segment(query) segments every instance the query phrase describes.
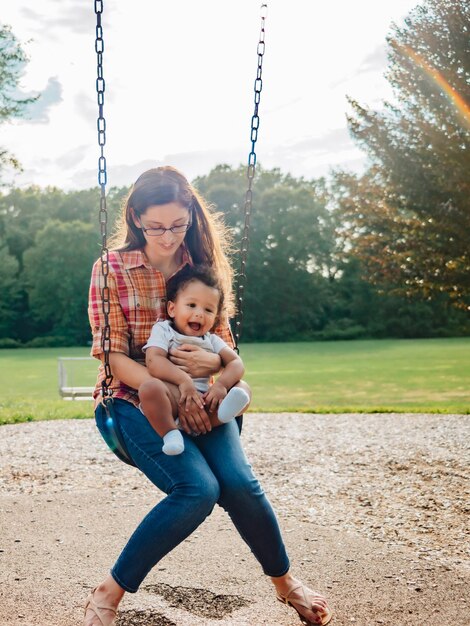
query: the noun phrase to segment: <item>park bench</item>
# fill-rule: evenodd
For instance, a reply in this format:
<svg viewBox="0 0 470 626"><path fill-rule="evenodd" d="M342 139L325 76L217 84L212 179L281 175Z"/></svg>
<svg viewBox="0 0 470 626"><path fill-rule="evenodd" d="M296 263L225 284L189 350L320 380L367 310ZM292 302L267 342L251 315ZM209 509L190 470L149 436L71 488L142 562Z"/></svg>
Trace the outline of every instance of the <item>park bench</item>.
<svg viewBox="0 0 470 626"><path fill-rule="evenodd" d="M92 362L96 365L96 360L90 357L58 357L59 394L65 400L90 400L95 386L91 382L96 376L96 368L89 367ZM91 384L84 384L87 382Z"/></svg>

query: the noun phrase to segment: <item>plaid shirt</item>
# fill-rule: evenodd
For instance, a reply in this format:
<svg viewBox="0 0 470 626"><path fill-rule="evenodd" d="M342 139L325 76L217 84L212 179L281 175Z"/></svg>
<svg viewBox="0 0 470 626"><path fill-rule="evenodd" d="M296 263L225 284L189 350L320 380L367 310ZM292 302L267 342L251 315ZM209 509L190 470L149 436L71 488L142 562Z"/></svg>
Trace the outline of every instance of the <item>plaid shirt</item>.
<svg viewBox="0 0 470 626"><path fill-rule="evenodd" d="M145 358L142 348L147 341L154 323L158 320L168 319L166 308L166 284L163 274L151 266L142 250L109 252L109 266L108 283L110 298L110 311L109 315L111 351L124 353L134 360L144 364ZM104 315L102 309L102 296L103 278L101 268L101 258L93 266L90 286L88 312L93 338L91 355L100 359L103 353L102 342L102 335L104 324ZM111 386L114 398L120 398L131 402L137 406L139 402L137 392L114 377ZM233 348L234 343L228 319L213 330ZM98 401L101 390L101 383L104 377L104 367L100 364L98 377L93 397ZM185 248L181 265L177 271L187 264L193 264L189 253Z"/></svg>

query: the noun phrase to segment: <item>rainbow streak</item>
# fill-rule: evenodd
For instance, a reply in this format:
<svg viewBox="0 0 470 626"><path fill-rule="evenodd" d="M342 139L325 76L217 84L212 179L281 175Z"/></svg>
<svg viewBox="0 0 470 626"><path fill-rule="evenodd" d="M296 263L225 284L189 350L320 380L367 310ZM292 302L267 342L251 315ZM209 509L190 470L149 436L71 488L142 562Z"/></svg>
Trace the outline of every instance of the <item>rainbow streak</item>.
<svg viewBox="0 0 470 626"><path fill-rule="evenodd" d="M429 77L438 85L458 111L466 125L470 130L470 107L464 99L445 79L436 69L431 66L409 46L399 44L395 42L398 48L404 51L415 63L419 67L424 70Z"/></svg>

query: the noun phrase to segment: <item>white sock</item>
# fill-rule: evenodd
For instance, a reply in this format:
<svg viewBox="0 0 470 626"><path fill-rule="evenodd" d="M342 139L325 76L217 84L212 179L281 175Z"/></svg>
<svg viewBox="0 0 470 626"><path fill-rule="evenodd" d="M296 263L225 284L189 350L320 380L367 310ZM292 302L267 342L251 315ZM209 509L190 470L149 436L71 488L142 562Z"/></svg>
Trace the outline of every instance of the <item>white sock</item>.
<svg viewBox="0 0 470 626"><path fill-rule="evenodd" d="M184 450L184 440L180 430L176 429L169 431L163 438L164 446L163 444L162 450L165 454L170 455L176 455L181 454Z"/></svg>
<svg viewBox="0 0 470 626"><path fill-rule="evenodd" d="M218 418L223 423L227 423L237 416L241 414L241 412L249 402L249 397L246 391L239 387L233 387L219 405L218 412Z"/></svg>

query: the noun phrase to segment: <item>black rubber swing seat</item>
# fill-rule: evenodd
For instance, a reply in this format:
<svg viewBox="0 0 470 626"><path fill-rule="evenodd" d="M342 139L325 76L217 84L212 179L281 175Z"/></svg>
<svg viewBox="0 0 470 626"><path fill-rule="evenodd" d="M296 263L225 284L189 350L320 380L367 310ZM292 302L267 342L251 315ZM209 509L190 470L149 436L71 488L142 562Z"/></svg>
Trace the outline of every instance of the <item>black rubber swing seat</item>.
<svg viewBox="0 0 470 626"><path fill-rule="evenodd" d="M122 461L131 466L136 466L129 453L120 428L115 417L113 398L106 398L103 402L106 414L105 420L102 425L102 435L107 445L116 456Z"/></svg>

